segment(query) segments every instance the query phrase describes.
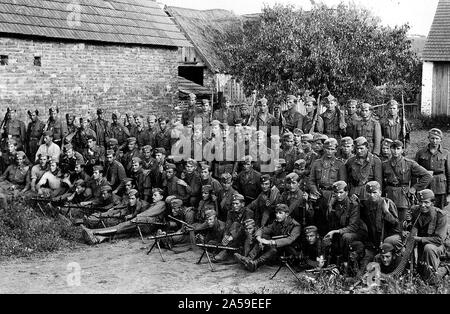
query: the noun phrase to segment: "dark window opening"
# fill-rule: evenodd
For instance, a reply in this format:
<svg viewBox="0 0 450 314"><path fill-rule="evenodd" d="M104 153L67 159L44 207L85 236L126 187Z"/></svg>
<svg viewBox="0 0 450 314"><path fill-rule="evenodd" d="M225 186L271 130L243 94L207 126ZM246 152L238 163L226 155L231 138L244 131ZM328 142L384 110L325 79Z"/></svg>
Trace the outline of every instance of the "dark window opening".
<svg viewBox="0 0 450 314"><path fill-rule="evenodd" d="M8 65L8 55L1 55L0 58L0 65Z"/></svg>
<svg viewBox="0 0 450 314"><path fill-rule="evenodd" d="M34 66L41 66L41 57L39 56L35 56L34 59Z"/></svg>
<svg viewBox="0 0 450 314"><path fill-rule="evenodd" d="M204 71L203 67L195 67L183 66L179 66L178 69L178 75L187 79L194 82L195 83L203 86L203 71Z"/></svg>

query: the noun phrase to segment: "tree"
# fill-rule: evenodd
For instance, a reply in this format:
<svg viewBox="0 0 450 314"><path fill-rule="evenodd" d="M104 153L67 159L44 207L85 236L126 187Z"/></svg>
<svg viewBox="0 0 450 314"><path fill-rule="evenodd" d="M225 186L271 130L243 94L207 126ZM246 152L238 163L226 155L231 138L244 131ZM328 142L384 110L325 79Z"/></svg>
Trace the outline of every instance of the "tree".
<svg viewBox="0 0 450 314"><path fill-rule="evenodd" d="M216 37L218 53L224 61L228 72L241 79L248 94L255 89L274 102L289 93L297 94L300 90L311 89L317 93L321 86L326 86L329 92L338 97L341 101L354 98L375 103L383 102L394 95L395 86L401 86L409 97L413 98L420 88L421 82L419 60L411 48L411 43L407 37L408 25L393 28L381 26L379 18L373 16L367 9L341 3L335 7L329 7L323 4L314 5L312 11L295 10L293 6L276 5L272 7L265 6L260 18L244 22L241 27L235 27ZM383 86L390 95L384 95L374 87Z"/></svg>

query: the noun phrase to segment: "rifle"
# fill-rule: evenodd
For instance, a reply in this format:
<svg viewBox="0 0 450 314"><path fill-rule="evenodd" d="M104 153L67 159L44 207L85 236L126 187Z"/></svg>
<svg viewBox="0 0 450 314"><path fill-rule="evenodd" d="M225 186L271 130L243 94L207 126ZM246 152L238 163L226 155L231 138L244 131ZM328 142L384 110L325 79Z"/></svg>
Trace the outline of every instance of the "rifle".
<svg viewBox="0 0 450 314"><path fill-rule="evenodd" d="M403 146L406 150L406 124L405 115L406 117L405 111L404 94L402 89L402 113L401 126L402 130L401 130L403 137Z"/></svg>
<svg viewBox="0 0 450 314"><path fill-rule="evenodd" d="M10 108L8 107L4 117L0 125L0 130L2 130L3 131L1 141L4 142L8 135L6 132L6 130L4 129L6 125L6 123L10 118Z"/></svg>
<svg viewBox="0 0 450 314"><path fill-rule="evenodd" d="M315 129L318 118L320 114L321 110L322 109L320 100L321 94L319 93L317 101L317 105L316 114L315 114L313 119L311 128L309 132L309 134L313 134Z"/></svg>
<svg viewBox="0 0 450 314"><path fill-rule="evenodd" d="M184 221L178 219L170 215L168 215L168 218L178 222L185 226L189 229L189 234L191 245L191 247L194 251L195 249L195 239L194 226L191 225Z"/></svg>
<svg viewBox="0 0 450 314"><path fill-rule="evenodd" d="M213 249L226 250L235 252L239 250L239 248L229 247L221 245L210 244L202 243L196 243L197 246L203 249L203 252L200 257L196 264L200 264L202 260L205 255L207 256L208 262L212 272L214 272L215 271L212 265L211 259L209 254L208 249Z"/></svg>
<svg viewBox="0 0 450 314"><path fill-rule="evenodd" d="M304 271L306 272L314 273L327 272L331 272L335 269L338 269L337 265L333 264L327 267L321 268L317 267L313 269L308 269Z"/></svg>
<svg viewBox="0 0 450 314"><path fill-rule="evenodd" d="M153 240L155 241L147 253L147 255L152 251L155 246L158 248L162 261L165 262L164 257L163 257L160 245L160 240L169 238L175 236L180 236L185 234L182 232L176 232L174 233L169 233L152 236L148 237L149 240Z"/></svg>

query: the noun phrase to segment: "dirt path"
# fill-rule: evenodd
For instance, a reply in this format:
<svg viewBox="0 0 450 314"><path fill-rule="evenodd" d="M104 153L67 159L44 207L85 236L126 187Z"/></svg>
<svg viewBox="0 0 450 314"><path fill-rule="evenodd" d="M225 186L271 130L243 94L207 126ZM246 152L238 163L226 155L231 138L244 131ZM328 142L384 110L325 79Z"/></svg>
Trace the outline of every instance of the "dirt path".
<svg viewBox="0 0 450 314"><path fill-rule="evenodd" d="M277 267L264 266L255 273L250 273L238 265L214 265L217 271L211 272L206 260L200 265L195 264L201 254L190 251L178 254L169 251L163 250L166 262L162 262L157 250L145 255L148 245L143 245L141 241L134 239L116 241L112 243L104 243L97 246L81 246L75 250L58 252L44 257L37 257L30 259L17 259L0 262L0 293L183 293L198 293L202 294L216 293L289 292L295 285L295 279L287 269L282 269L274 280L268 279L276 271ZM78 264L81 270L78 278L76 270ZM76 284L79 277L79 285Z"/></svg>

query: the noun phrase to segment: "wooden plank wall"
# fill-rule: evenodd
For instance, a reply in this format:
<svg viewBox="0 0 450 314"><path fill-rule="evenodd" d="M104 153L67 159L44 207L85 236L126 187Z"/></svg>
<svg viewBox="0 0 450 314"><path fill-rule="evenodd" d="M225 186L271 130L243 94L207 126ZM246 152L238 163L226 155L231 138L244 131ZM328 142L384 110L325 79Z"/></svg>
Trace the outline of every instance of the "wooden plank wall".
<svg viewBox="0 0 450 314"><path fill-rule="evenodd" d="M450 112L449 108L450 104L450 63L446 62L435 62L433 69L433 80L432 103L432 115L444 115L448 116Z"/></svg>

